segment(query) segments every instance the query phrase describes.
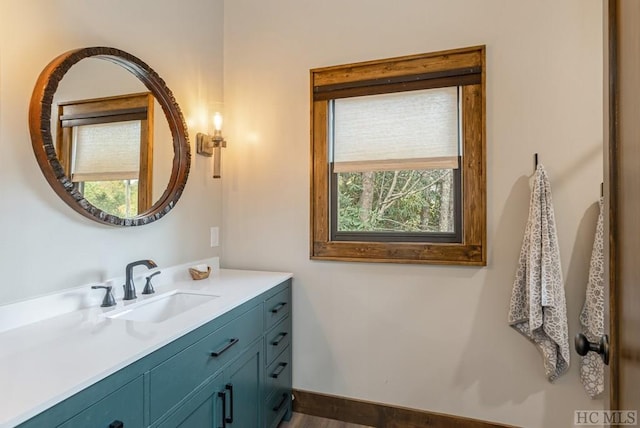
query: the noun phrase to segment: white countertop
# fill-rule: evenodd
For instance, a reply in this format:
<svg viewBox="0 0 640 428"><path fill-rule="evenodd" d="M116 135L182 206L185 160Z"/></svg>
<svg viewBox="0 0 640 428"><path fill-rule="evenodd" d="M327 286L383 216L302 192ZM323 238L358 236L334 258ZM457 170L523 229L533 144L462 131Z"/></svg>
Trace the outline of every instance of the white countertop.
<svg viewBox="0 0 640 428"><path fill-rule="evenodd" d="M0 386L2 393L0 404L0 428L9 428L21 423L154 351L290 278L291 273L247 271L221 269L213 271L208 279L197 281L183 280L156 287L156 295L168 290L177 288L215 295L219 297L160 323L147 323L104 317L106 311L122 309L123 303L119 298L116 307L108 308L93 307L74 311L26 325L0 333ZM143 283L137 282L138 302L146 297L140 295Z"/></svg>

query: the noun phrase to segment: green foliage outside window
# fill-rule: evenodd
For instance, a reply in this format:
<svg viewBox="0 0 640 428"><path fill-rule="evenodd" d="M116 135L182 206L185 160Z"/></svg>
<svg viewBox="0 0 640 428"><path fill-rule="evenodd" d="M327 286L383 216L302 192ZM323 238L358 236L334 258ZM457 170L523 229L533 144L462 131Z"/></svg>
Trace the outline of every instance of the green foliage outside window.
<svg viewBox="0 0 640 428"><path fill-rule="evenodd" d="M420 170L385 171L338 173L338 232L454 232L454 200L453 169L440 169L438 170Z"/></svg>
<svg viewBox="0 0 640 428"><path fill-rule="evenodd" d="M106 181L84 182L84 196L91 204L105 212L120 217L132 217L138 215L138 180L119 180L115 181Z"/></svg>

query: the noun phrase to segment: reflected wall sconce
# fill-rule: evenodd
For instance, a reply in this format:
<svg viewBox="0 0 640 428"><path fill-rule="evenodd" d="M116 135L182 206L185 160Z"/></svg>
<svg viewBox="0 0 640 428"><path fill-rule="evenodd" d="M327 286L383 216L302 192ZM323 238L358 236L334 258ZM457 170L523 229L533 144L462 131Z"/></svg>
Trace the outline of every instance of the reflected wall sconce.
<svg viewBox="0 0 640 428"><path fill-rule="evenodd" d="M197 133L196 138L196 150L198 154L209 157L213 157L213 178L220 178L220 168L221 148L226 146L226 142L221 132L222 126L222 118L221 114L216 112L213 119L214 123L214 136L202 133Z"/></svg>

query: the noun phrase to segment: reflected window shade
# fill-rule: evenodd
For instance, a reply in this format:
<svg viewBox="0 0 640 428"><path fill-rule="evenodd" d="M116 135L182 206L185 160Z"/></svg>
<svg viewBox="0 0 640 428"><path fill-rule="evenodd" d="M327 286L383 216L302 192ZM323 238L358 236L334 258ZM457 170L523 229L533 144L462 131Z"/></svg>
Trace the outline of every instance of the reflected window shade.
<svg viewBox="0 0 640 428"><path fill-rule="evenodd" d="M77 126L73 128L73 152L71 180L75 182L90 181L105 181L138 179L140 166L140 155L141 121L126 121L101 124Z"/></svg>
<svg viewBox="0 0 640 428"><path fill-rule="evenodd" d="M447 87L434 89L339 99L334 100L333 111L333 150L334 172L352 172L409 169L458 169L459 147L459 128L458 87Z"/></svg>

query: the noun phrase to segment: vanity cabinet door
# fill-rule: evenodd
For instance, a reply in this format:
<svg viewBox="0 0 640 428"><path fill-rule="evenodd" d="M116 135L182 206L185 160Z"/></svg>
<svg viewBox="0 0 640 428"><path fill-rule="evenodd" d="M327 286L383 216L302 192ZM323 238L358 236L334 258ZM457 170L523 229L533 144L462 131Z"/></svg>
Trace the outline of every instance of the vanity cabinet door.
<svg viewBox="0 0 640 428"><path fill-rule="evenodd" d="M256 428L262 426L260 422L260 393L262 386L261 376L262 354L263 345L262 340L258 340L212 380L196 392L194 396L183 403L167 418L152 426L154 428L248 428Z"/></svg>
<svg viewBox="0 0 640 428"><path fill-rule="evenodd" d="M226 428L235 428L261 427L261 403L263 355L263 343L261 339L257 342L225 370L225 383L223 391L226 395Z"/></svg>
<svg viewBox="0 0 640 428"><path fill-rule="evenodd" d="M143 419L143 384L142 377L139 377L97 402L66 422L59 426L59 428L77 428L81 427L110 428L141 428L144 426Z"/></svg>
<svg viewBox="0 0 640 428"><path fill-rule="evenodd" d="M224 390L223 374L221 373L201 389L190 399L183 404L172 414L169 417L158 424L154 424L153 427L162 428L216 428L223 427L223 401L220 392Z"/></svg>

